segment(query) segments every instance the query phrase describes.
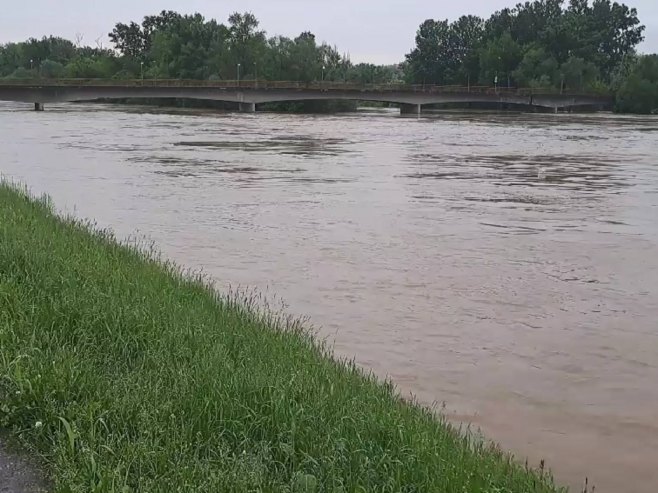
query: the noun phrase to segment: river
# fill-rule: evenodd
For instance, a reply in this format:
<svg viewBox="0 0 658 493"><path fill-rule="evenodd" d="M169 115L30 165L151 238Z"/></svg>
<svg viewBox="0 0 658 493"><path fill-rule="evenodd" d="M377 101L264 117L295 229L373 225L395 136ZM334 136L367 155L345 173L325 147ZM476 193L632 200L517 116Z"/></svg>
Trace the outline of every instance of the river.
<svg viewBox="0 0 658 493"><path fill-rule="evenodd" d="M119 237L144 236L155 242L165 255L215 278L220 286L249 286L287 303L287 312L306 316L342 357L354 357L359 365L393 379L403 394L414 393L422 403L440 403L452 419L465 421L535 465L543 458L561 482L578 489L587 476L600 493L656 493L658 484L658 118L607 115L537 115L454 112L407 119L385 109L335 116L225 114L98 105L49 105L43 113L32 112L27 105L0 104L0 172L52 197L58 207L114 229Z"/></svg>

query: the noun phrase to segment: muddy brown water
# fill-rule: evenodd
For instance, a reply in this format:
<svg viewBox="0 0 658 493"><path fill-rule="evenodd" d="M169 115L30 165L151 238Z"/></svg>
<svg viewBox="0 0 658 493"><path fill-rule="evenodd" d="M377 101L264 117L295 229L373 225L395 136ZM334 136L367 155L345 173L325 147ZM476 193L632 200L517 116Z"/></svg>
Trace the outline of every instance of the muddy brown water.
<svg viewBox="0 0 658 493"><path fill-rule="evenodd" d="M655 493L658 489L658 118L605 115L545 115L453 113L406 119L386 110L337 116L251 115L152 110L96 105L54 105L37 114L24 105L2 104L0 108L0 170L4 175L52 196L58 207L113 228L121 238L136 234L150 237L166 255L191 268L201 268L224 286L249 286L283 298L292 314L307 315L342 356L352 357L381 376L390 376L404 393L414 393L424 403L441 402L453 419L468 421L533 465L544 458L559 480L577 490L587 476L599 492Z"/></svg>

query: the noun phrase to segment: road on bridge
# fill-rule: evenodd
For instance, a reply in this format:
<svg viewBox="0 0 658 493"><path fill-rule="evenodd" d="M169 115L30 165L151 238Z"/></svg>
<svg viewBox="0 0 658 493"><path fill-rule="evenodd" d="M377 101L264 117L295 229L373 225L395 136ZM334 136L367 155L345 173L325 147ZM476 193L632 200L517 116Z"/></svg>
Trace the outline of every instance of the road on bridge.
<svg viewBox="0 0 658 493"><path fill-rule="evenodd" d="M35 109L43 109L43 103L107 99L144 98L169 98L214 100L238 103L241 111L255 112L256 104L273 102L311 100L336 100L375 101L399 104L403 113L420 113L422 106L429 104L442 104L493 103L545 108L554 110L577 107L604 108L612 103L611 95L570 93L549 88L539 89L474 86L446 86L391 84L368 84L364 85L330 81L320 82L268 81L257 80L226 81L155 79L28 79L24 80L0 80L0 100L30 102L35 104Z"/></svg>

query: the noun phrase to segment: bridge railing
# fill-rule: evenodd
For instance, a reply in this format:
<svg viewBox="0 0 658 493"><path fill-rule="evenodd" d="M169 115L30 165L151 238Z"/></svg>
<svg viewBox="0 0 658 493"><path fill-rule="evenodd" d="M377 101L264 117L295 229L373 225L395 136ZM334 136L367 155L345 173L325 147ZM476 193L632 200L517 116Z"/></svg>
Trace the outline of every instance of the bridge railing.
<svg viewBox="0 0 658 493"><path fill-rule="evenodd" d="M461 92L465 91L478 92L485 92L495 88L473 86L469 88L456 85L447 86L403 84L399 83L375 84L359 84L350 82L332 81L281 81L259 80L201 80L179 79L108 79L77 78L73 79L0 79L0 86L68 86L135 87L199 87L257 89L290 89L345 90L411 91L416 92Z"/></svg>
<svg viewBox="0 0 658 493"><path fill-rule="evenodd" d="M237 89L246 90L304 90L364 92L413 92L430 94L469 93L487 95L511 95L524 96L539 95L588 96L606 96L603 94L585 94L581 92L569 92L554 88L529 88L451 85L444 86L432 85L419 85L390 83L386 84L357 84L349 82L331 81L313 81L309 82L297 81L241 80L200 80L178 79L43 79L0 79L0 87L89 87L139 87L194 88L212 88L233 90Z"/></svg>

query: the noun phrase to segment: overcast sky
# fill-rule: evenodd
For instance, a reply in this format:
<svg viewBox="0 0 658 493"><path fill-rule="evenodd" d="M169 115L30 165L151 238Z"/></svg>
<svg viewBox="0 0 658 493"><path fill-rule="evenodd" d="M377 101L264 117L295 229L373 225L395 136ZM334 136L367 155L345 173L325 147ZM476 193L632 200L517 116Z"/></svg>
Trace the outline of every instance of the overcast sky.
<svg viewBox="0 0 658 493"><path fill-rule="evenodd" d="M401 61L414 44L415 32L424 19L454 19L464 14L476 14L484 17L501 8L515 4L517 0L234 0L26 0L20 1L2 0L6 5L0 17L0 43L53 34L72 39L80 32L85 44L95 45L98 38L108 47L107 35L116 22L141 21L143 16L157 13L164 9L187 13L199 12L206 17L225 22L230 12L251 10L261 22L261 27L270 35L279 34L293 37L303 31L311 30L318 39L337 46L339 51L350 53L353 62L391 63ZM639 50L646 52L658 52L658 0L625 0L625 4L638 9L640 19L647 27L646 40Z"/></svg>

